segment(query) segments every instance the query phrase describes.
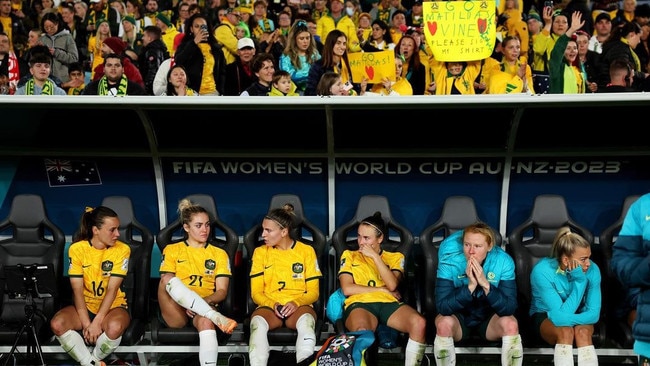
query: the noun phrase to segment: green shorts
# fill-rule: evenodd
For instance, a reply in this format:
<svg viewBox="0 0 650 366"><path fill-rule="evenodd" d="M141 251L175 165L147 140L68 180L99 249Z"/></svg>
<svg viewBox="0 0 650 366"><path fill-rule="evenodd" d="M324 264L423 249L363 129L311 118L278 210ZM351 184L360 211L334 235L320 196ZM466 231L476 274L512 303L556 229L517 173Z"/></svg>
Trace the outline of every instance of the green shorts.
<svg viewBox="0 0 650 366"><path fill-rule="evenodd" d="M91 322L93 321L96 316L97 315L89 310L87 311ZM133 316L132 315L129 308L126 306L119 306L115 308L122 308L126 310L129 315L129 316Z"/></svg>
<svg viewBox="0 0 650 366"><path fill-rule="evenodd" d="M482 340L487 341L486 336L487 328L491 319L494 314L492 314L484 320L477 325L470 327L466 326L466 322L463 315L458 313L453 313L458 319L461 327L462 333L462 340L467 340L474 336L478 337Z"/></svg>
<svg viewBox="0 0 650 366"><path fill-rule="evenodd" d="M546 343L541 336L541 333L540 328L543 321L548 318L548 314L546 312L542 312L540 313L536 313L531 316L532 321L531 325L532 329L530 329L532 335L535 337L535 341L539 343Z"/></svg>
<svg viewBox="0 0 650 366"><path fill-rule="evenodd" d="M382 302L373 302L371 303L354 303L348 306L345 310L343 317L344 324L351 311L357 308L361 308L366 310L376 317L380 324L386 324L391 315L400 307L405 303L395 302L388 303Z"/></svg>

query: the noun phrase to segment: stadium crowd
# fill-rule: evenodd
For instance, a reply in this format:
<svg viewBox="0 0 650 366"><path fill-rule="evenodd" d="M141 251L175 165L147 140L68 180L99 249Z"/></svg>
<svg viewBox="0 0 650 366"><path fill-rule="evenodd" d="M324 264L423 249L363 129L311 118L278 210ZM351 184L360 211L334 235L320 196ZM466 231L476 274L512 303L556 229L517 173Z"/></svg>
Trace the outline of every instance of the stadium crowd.
<svg viewBox="0 0 650 366"><path fill-rule="evenodd" d="M384 96L469 94L635 92L650 90L650 78L646 81L650 67L650 5L633 0L559 1L497 0L495 14L496 39L492 54L484 59L448 62L437 60L425 39L424 10L428 3L417 0L286 0L268 2L264 0L61 0L0 0L0 94L89 95L243 96L362 95ZM367 79L353 81L348 55L357 52L375 52L394 50L396 77L369 84Z"/></svg>

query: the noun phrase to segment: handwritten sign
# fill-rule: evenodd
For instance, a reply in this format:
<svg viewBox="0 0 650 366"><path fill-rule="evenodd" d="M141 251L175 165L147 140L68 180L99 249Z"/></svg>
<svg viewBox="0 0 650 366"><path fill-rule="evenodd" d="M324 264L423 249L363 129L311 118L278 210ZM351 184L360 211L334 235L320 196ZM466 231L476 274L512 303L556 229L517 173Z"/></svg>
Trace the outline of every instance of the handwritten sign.
<svg viewBox="0 0 650 366"><path fill-rule="evenodd" d="M393 50L386 50L378 52L360 52L348 53L348 60L351 68L352 78L354 83L361 83L364 78L368 78L368 83L381 83L383 78L387 78L392 81L396 81L395 58L395 54Z"/></svg>
<svg viewBox="0 0 650 366"><path fill-rule="evenodd" d="M491 55L494 47L496 35L496 26L495 21L496 1L471 1L438 1L424 2L423 10L425 38L435 58L440 61L470 61L483 59Z"/></svg>

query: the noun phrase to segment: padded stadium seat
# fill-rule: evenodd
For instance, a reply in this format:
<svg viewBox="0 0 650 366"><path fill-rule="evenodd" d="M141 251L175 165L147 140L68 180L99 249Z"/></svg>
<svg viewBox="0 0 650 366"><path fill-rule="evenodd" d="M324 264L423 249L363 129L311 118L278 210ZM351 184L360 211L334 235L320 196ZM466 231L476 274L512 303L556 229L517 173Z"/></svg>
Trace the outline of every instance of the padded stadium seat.
<svg viewBox="0 0 650 366"><path fill-rule="evenodd" d="M314 247L323 276L320 282L320 293L319 300L313 305L317 315L316 335L320 337L320 331L324 325L324 304L327 294L327 273L326 268L327 242L326 237L318 227L308 220L304 213L302 202L299 196L291 194L276 194L271 199L268 211L277 208L281 208L286 204L292 204L296 218L294 231L290 234L292 238ZM248 257L248 276L250 272L251 261L253 252L256 247L265 244L261 238L262 226L261 221L250 229L244 236L244 243ZM283 327L267 332L270 346L295 345L297 334L296 330ZM244 322L244 329L246 340L248 340L250 316L256 307L250 295L250 279L247 283L247 316ZM317 339L317 345L321 341Z"/></svg>
<svg viewBox="0 0 650 366"><path fill-rule="evenodd" d="M373 195L365 195L360 198L355 215L352 219L336 229L332 235L332 245L335 250L336 259L333 268L333 275L337 277L340 264L340 260L341 256L345 250L358 250L357 233L357 226L366 218L373 215L376 211L380 211L388 229L388 234L386 234L382 243L382 249L391 252L400 252L404 255L405 261L407 264L414 239L412 233L404 226L396 221L392 216L388 200L385 196ZM407 286L408 279L404 278L399 286L403 301L417 309L417 305L413 304L408 295ZM340 319L335 326L337 332L341 332L345 331L343 322ZM336 288L340 287L336 279Z"/></svg>
<svg viewBox="0 0 650 366"><path fill-rule="evenodd" d="M607 328L607 335L609 339L617 342L620 347L631 349L633 346L634 341L631 328L627 323L626 319L617 315L617 311L620 307L620 301L624 300L626 295L623 286L616 277L611 268L612 249L616 238L623 224L626 214L630 207L641 195L632 195L625 198L622 207L620 217L614 222L602 231L599 237L599 241L604 261L604 265L601 269L603 285L603 299L608 299L608 301L602 301L605 308Z"/></svg>
<svg viewBox="0 0 650 366"><path fill-rule="evenodd" d="M512 230L508 237L507 251L513 258L515 262L516 279L519 304L517 318L520 325L520 331L524 343L532 347L535 343L527 326L532 326L533 322L528 314L530 309L532 294L530 279L530 274L535 264L542 258L550 256L553 240L558 230L564 226L569 226L571 230L583 236L593 246L593 235L589 230L572 219L569 214L564 197L552 194L542 194L535 198L529 218ZM599 347L605 339L604 330L605 326L602 318L595 328L593 339L595 347ZM544 343L537 346L548 346ZM596 254L592 249L592 256Z"/></svg>
<svg viewBox="0 0 650 366"><path fill-rule="evenodd" d="M209 243L225 250L230 259L230 267L234 268L234 261L238 248L239 238L235 231L226 224L219 218L216 205L212 196L204 194L194 194L186 197L193 203L202 206L210 213L211 229ZM197 345L199 341L198 331L189 323L185 328L170 328L161 323L158 312L152 318L151 331L152 341L156 344L192 344ZM186 239L186 234L182 228L182 221L178 217L161 230L156 237L156 241L161 253L168 244L172 244ZM233 300L235 292L235 287L231 278L226 299L219 304L219 311L228 316L232 316L233 310ZM223 344L232 336L219 331L217 335L219 344Z"/></svg>
<svg viewBox="0 0 650 366"><path fill-rule="evenodd" d="M151 265L151 254L154 242L154 237L150 230L140 223L135 217L131 199L125 196L107 196L102 200L102 205L111 208L117 213L120 220L120 236L119 240L129 245L131 249L128 272L121 286L126 295L131 315L131 323L122 336L121 345L134 345L143 339L149 320L149 311L150 289L149 285Z"/></svg>
<svg viewBox="0 0 650 366"><path fill-rule="evenodd" d="M435 324L434 320L437 314L435 299L435 287L437 275L438 259L438 253L441 242L447 237L452 234L463 229L473 223L480 221L473 198L468 196L450 196L445 200L440 217L437 221L423 230L419 238L419 242L424 256L424 272L422 276L419 276L422 296L422 312L428 322L427 332L432 340L435 338ZM502 235L495 230L496 240L495 245L501 245L502 241Z"/></svg>
<svg viewBox="0 0 650 366"><path fill-rule="evenodd" d="M36 289L40 293L49 294L54 296L45 298L33 297L33 308L38 316L33 317L39 343L52 335L49 326L49 321L53 315L59 308L58 294L60 283L63 277L63 253L66 240L63 231L48 218L44 202L40 195L30 194L21 194L14 197L8 217L0 222L0 235L9 237L0 241L0 279L8 275L5 271L5 266L23 265L27 267L33 264L47 265L49 271L41 273L47 278L40 278L35 274L35 281L29 281L29 286L22 286L32 294ZM26 299L10 296L4 283L0 286L2 309L0 315L0 344L12 345L26 318ZM25 332L21 334L18 345L33 344Z"/></svg>

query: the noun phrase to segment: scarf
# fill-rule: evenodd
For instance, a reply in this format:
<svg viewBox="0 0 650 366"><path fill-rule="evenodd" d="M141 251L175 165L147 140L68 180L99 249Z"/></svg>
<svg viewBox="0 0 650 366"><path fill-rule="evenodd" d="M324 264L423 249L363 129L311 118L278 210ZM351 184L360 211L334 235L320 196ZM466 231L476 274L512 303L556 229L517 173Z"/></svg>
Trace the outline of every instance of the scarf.
<svg viewBox="0 0 650 366"><path fill-rule="evenodd" d="M40 95L54 95L54 85L52 81L48 79L49 80L46 80L42 88ZM34 92L34 87L35 83L33 78L31 78L27 81L26 86L26 95L35 95Z"/></svg>
<svg viewBox="0 0 650 366"><path fill-rule="evenodd" d="M104 19L108 20L109 18L109 8L108 6L104 6L104 7L98 14L93 8L90 13L89 17L88 24L92 24L92 25L100 23L100 21L104 20Z"/></svg>
<svg viewBox="0 0 650 366"><path fill-rule="evenodd" d="M98 95L105 96L109 95L108 81L106 76L104 76L99 80L98 89ZM123 74L117 88L117 96L123 96L127 95L128 78Z"/></svg>
<svg viewBox="0 0 650 366"><path fill-rule="evenodd" d="M8 62L7 67L9 85L12 95L15 90L20 79L19 64L18 58L15 53L10 51L5 57L4 62Z"/></svg>
<svg viewBox="0 0 650 366"><path fill-rule="evenodd" d="M641 68L641 64L639 59L637 55L633 49L629 46L629 43L627 39L625 38L621 38L621 42L625 44L630 48L630 52L634 62L635 67L635 71L640 72Z"/></svg>
<svg viewBox="0 0 650 366"><path fill-rule="evenodd" d="M379 19L383 21L387 24L391 24L390 18L390 14L391 10L389 6L387 9L382 8L384 7L380 5L377 8L377 19Z"/></svg>
<svg viewBox="0 0 650 366"><path fill-rule="evenodd" d="M502 59L500 63L500 70L509 74L514 75L512 76L517 75L517 71L521 66L521 62L520 60L516 60L514 67L510 65L507 60L503 59Z"/></svg>
<svg viewBox="0 0 650 366"><path fill-rule="evenodd" d="M318 21L321 18L329 14L329 10L327 9L325 9L321 11L314 9L312 13L312 18L314 21Z"/></svg>
<svg viewBox="0 0 650 366"><path fill-rule="evenodd" d="M265 17L265 18L258 20L257 24L258 25L254 28L253 33L257 39L261 39L262 35L266 32L272 32L275 30L274 28L269 21L269 19Z"/></svg>

